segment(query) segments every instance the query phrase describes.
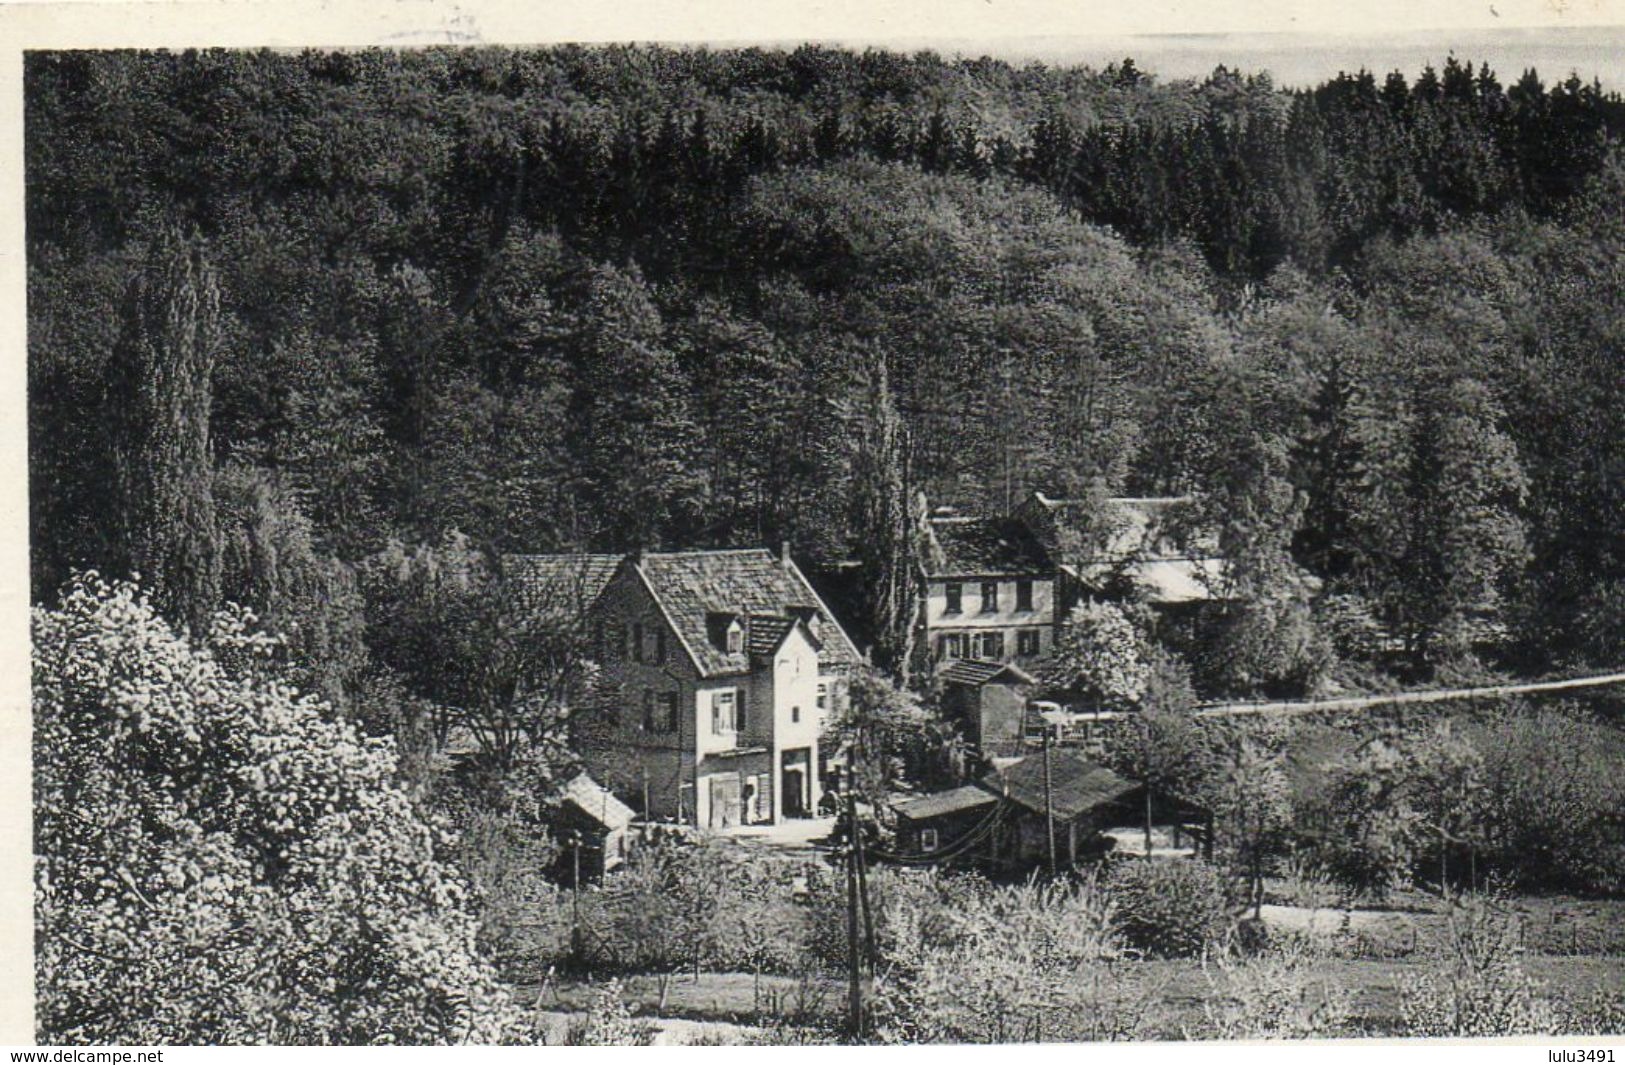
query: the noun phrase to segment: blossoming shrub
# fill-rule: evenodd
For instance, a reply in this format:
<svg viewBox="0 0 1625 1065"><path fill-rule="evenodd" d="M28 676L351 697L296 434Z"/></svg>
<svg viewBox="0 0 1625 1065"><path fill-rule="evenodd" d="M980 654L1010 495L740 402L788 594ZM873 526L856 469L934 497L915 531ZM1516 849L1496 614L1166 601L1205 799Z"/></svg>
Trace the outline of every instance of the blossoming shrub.
<svg viewBox="0 0 1625 1065"><path fill-rule="evenodd" d="M74 578L57 609L33 613L37 1028L40 1042L129 1044L447 1042L504 1040L518 1035L518 1020L505 992L475 951L475 923L455 874L435 858L436 840L395 782L395 757L389 741L367 740L257 667L275 647L241 610L221 613L206 649L196 649L170 631L135 586L84 575Z"/></svg>
<svg viewBox="0 0 1625 1065"><path fill-rule="evenodd" d="M1325 955L1309 937L1289 935L1277 938L1259 952L1250 955L1220 951L1204 960L1203 969L1209 985L1202 1004L1207 1026L1186 1033L1188 1037L1233 1040L1334 1038L1362 1034L1350 1029L1352 995L1324 966Z"/></svg>
<svg viewBox="0 0 1625 1065"><path fill-rule="evenodd" d="M974 877L917 877L917 889L889 901L888 930L882 939L868 1021L872 1038L886 1043L998 1043L1047 1040L1096 1041L1133 1038L1150 1012L1141 988L1121 979L1120 951L1111 924L1109 906L1090 882L996 886ZM951 891L954 904L943 905Z"/></svg>
<svg viewBox="0 0 1625 1065"><path fill-rule="evenodd" d="M1197 957L1218 944L1232 925L1230 908L1221 876L1212 865L1199 859L1148 860L1131 858L1113 866L1104 887L1113 905L1113 923L1128 943L1150 955L1162 957Z"/></svg>
<svg viewBox="0 0 1625 1065"><path fill-rule="evenodd" d="M1524 970L1522 948L1514 921L1499 911L1492 900L1467 895L1453 903L1448 916L1443 964L1406 982L1400 1002L1405 1035L1453 1038L1547 1034L1558 1030L1558 1016L1542 985Z"/></svg>

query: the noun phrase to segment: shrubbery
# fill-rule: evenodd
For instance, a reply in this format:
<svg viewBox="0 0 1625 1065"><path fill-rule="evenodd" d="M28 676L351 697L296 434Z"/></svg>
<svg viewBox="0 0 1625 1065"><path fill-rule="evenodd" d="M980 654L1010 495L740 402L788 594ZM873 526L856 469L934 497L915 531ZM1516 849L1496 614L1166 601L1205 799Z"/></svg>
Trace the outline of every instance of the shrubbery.
<svg viewBox="0 0 1625 1065"><path fill-rule="evenodd" d="M1226 1040L1326 1038L1351 1035L1347 1028L1351 995L1317 967L1318 954L1306 940L1288 936L1248 957L1218 953L1207 971L1210 992L1203 1004L1208 1029L1195 1035Z"/></svg>
<svg viewBox="0 0 1625 1065"><path fill-rule="evenodd" d="M1233 922L1221 874L1211 865L1199 859L1155 860L1126 860L1113 867L1104 884L1112 904L1112 921L1127 943L1151 955L1162 957L1191 957L1203 954L1221 941Z"/></svg>
<svg viewBox="0 0 1625 1065"><path fill-rule="evenodd" d="M425 1043L503 1040L517 1034L517 1014L475 945L475 921L456 873L436 858L436 837L398 785L392 744L360 738L321 702L299 696L256 666L275 651L275 641L254 633L250 616L228 610L217 617L207 650L190 646L159 619L134 585L76 577L58 608L33 614L37 1028L42 1043Z"/></svg>
<svg viewBox="0 0 1625 1065"><path fill-rule="evenodd" d="M652 1033L649 1028L636 1022L624 1000L621 987L617 980L611 979L595 991L584 1015L570 1029L568 1039L569 1045L592 1046L647 1046L652 1040Z"/></svg>
<svg viewBox="0 0 1625 1065"><path fill-rule="evenodd" d="M1544 1034L1557 1030L1557 1016L1539 983L1525 972L1516 927L1483 899L1466 899L1451 905L1445 965L1409 981L1400 1000L1405 1034L1414 1036L1465 1037Z"/></svg>
<svg viewBox="0 0 1625 1065"><path fill-rule="evenodd" d="M1466 732L1482 759L1482 789L1476 809L1482 866L1526 887L1576 889L1615 893L1625 890L1625 735L1575 707L1531 707L1513 704Z"/></svg>
<svg viewBox="0 0 1625 1065"><path fill-rule="evenodd" d="M888 901L887 935L881 949L871 1016L872 1036L883 1042L993 1042L1131 1039L1148 1013L1141 988L1118 979L1119 952L1106 901L1091 883L995 887L977 877L915 876L913 890ZM953 907L933 904L947 894L955 899Z"/></svg>

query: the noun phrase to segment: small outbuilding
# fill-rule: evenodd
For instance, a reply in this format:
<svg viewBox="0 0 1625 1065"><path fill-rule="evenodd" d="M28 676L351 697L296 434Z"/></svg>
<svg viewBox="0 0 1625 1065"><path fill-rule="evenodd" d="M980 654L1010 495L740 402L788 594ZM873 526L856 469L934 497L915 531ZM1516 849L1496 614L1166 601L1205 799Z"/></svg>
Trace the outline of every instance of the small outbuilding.
<svg viewBox="0 0 1625 1065"><path fill-rule="evenodd" d="M582 771L561 788L552 805L552 827L560 847L556 873L563 883L573 883L577 876L583 882L599 879L624 861L630 845L629 829L635 817L634 811Z"/></svg>
<svg viewBox="0 0 1625 1065"><path fill-rule="evenodd" d="M920 857L938 856L943 863L981 867L990 874L1021 875L1050 863L1052 823L1055 867L1062 869L1096 860L1115 847L1128 829L1143 830L1148 823L1163 827L1156 835L1205 844L1208 837L1206 812L1169 796L1150 795L1143 783L1123 777L1074 750L1057 749L1044 756L1041 752L1001 763L977 782L913 800L896 808L899 852Z"/></svg>
<svg viewBox="0 0 1625 1065"><path fill-rule="evenodd" d="M1007 756L1019 753L1023 743L1027 713L1026 707L1028 692L1035 683L1034 677L1015 664L989 661L961 660L942 667L937 676L942 685L942 707L945 715L959 726L966 741L984 758Z"/></svg>

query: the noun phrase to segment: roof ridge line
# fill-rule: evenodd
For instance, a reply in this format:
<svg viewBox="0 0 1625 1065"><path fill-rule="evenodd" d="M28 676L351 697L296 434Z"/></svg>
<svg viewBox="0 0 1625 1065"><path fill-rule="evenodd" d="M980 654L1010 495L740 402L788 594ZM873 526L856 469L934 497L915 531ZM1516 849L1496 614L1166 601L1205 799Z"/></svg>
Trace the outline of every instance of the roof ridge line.
<svg viewBox="0 0 1625 1065"><path fill-rule="evenodd" d="M709 556L731 554L763 554L772 555L772 549L765 547L756 547L752 548L737 547L733 548L707 548L683 549L674 551L644 552L643 558L660 557L675 557L703 555Z"/></svg>

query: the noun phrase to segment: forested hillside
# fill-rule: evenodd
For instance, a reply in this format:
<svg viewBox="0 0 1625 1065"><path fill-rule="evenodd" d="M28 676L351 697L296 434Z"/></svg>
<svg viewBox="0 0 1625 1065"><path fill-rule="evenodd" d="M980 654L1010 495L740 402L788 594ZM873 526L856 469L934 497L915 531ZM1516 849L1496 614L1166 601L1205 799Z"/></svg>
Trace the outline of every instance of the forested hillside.
<svg viewBox="0 0 1625 1065"><path fill-rule="evenodd" d="M1302 93L1221 69L1202 82L1161 83L1126 62L1097 71L804 48L792 52L562 49L336 53L32 54L27 65L31 531L36 599L48 600L73 567L166 574L158 599L172 618L203 619L219 600L247 603L289 638L312 683L347 707L400 682L396 593L412 548L452 543L495 552L792 542L809 561L885 560L887 494L998 511L1036 487L1062 495L1198 493L1278 644L1294 625L1316 628L1346 657L1380 624L1426 669L1472 643L1475 624L1506 632L1528 671L1619 661L1625 637L1625 361L1625 172L1618 152L1625 102L1573 77L1553 83L1451 60L1441 70L1344 77Z"/></svg>

